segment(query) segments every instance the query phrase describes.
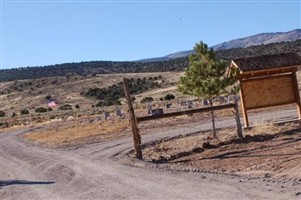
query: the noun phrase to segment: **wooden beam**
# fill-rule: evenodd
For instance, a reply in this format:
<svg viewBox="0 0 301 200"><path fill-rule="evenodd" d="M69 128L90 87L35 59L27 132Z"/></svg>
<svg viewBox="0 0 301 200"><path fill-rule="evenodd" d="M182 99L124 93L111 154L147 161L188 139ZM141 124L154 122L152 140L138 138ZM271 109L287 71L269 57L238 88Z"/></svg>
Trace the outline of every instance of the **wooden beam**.
<svg viewBox="0 0 301 200"><path fill-rule="evenodd" d="M197 113L206 112L213 110L219 110L231 108L234 108L235 104L228 104L226 105L222 105L218 106L208 107L196 109L187 110L174 112L169 113L165 113L161 115L145 116L141 117L137 117L137 122L139 123L145 121L157 119L159 119L173 117L184 115L188 115Z"/></svg>
<svg viewBox="0 0 301 200"><path fill-rule="evenodd" d="M240 92L241 104L243 116L245 128L249 128L249 122L247 110L245 103L245 98L244 98L245 96L244 95L243 86L240 81L241 90L240 88Z"/></svg>
<svg viewBox="0 0 301 200"><path fill-rule="evenodd" d="M123 81L125 96L127 101L128 107L128 112L130 116L130 120L132 131L134 143L134 147L136 155L136 158L141 159L142 159L141 142L141 138L140 136L138 127L137 122L132 104L132 103L129 90L128 79L124 78Z"/></svg>
<svg viewBox="0 0 301 200"><path fill-rule="evenodd" d="M299 119L301 119L301 104L299 91L297 77L296 72L293 72L293 81L295 96L297 107L298 109Z"/></svg>
<svg viewBox="0 0 301 200"><path fill-rule="evenodd" d="M240 80L241 84L243 82L255 81L262 80L267 80L265 79L270 78L285 77L292 77L293 72L289 72L289 73L280 74L271 76L264 76L254 77L246 79L242 79Z"/></svg>
<svg viewBox="0 0 301 200"><path fill-rule="evenodd" d="M269 76L274 75L287 73L291 73L297 71L297 66L291 66L289 67L277 68L265 70L258 70L242 72L241 73L239 76L239 79L245 79L258 77L263 76Z"/></svg>

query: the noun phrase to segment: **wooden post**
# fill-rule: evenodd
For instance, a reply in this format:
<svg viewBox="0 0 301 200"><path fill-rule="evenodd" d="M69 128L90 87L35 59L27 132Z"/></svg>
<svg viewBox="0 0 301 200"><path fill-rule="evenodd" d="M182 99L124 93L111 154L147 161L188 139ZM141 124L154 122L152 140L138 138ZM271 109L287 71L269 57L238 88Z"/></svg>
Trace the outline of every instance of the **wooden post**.
<svg viewBox="0 0 301 200"><path fill-rule="evenodd" d="M295 98L298 109L299 119L301 119L301 105L299 91L297 78L296 73L296 72L295 70L292 74L294 90L295 94Z"/></svg>
<svg viewBox="0 0 301 200"><path fill-rule="evenodd" d="M242 141L244 138L242 132L242 128L240 119L238 105L238 101L235 93L234 96L234 103L235 101L234 111L236 123L237 129L237 135L238 139Z"/></svg>
<svg viewBox="0 0 301 200"><path fill-rule="evenodd" d="M249 128L249 122L247 110L245 103L244 94L243 87L243 83L244 82L240 81L240 87L241 85L240 94L241 102L242 110L244 121L245 128Z"/></svg>
<svg viewBox="0 0 301 200"><path fill-rule="evenodd" d="M134 143L134 147L136 155L136 158L141 159L142 159L141 142L141 138L139 132L138 125L137 127L137 122L132 104L132 103L129 90L128 79L124 78L123 81L125 96L127 101L128 107L128 112L130 116L130 119L132 131Z"/></svg>

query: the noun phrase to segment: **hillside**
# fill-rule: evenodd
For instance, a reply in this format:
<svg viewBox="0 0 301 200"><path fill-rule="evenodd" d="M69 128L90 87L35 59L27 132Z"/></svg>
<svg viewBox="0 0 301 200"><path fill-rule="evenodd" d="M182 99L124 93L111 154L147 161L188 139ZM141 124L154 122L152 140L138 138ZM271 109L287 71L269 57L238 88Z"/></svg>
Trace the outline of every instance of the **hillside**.
<svg viewBox="0 0 301 200"><path fill-rule="evenodd" d="M135 73L158 72L183 71L188 65L188 57L184 57L182 58L172 59L168 61L146 62L124 62L102 61L97 61L74 63L68 63L46 66L12 69L0 70L0 82L28 79L33 79L45 77L53 77L64 76L68 77L74 75L82 76L82 77L100 74L125 73ZM215 51L218 58L227 60L247 56L253 56L265 54L283 53L290 52L300 52L301 40L297 40L292 42L283 42L264 45L253 46L245 48L239 48Z"/></svg>
<svg viewBox="0 0 301 200"><path fill-rule="evenodd" d="M226 42L213 46L212 48L216 50L221 50L235 48L245 47L257 45L267 44L281 42L290 41L294 41L300 39L301 39L301 29L297 29L287 32L266 33L257 34L255 35L243 38L236 39Z"/></svg>
<svg viewBox="0 0 301 200"><path fill-rule="evenodd" d="M291 31L285 32L267 33L263 33L250 36L242 38L232 40L215 45L210 48L212 48L217 51L219 50L223 50L237 48L243 48L251 46L262 45L274 43L285 42L293 41L301 39L301 29L296 29ZM179 58L186 57L193 53L193 50L189 50L185 51L182 51L170 54L163 57L153 58L140 60L140 61L145 62L160 61L164 61Z"/></svg>
<svg viewBox="0 0 301 200"><path fill-rule="evenodd" d="M161 73L142 73L120 74L106 74L94 76L88 76L84 77L76 75L65 77L52 77L13 81L0 83L0 91L3 91L0 95L0 111L4 111L6 113L4 118L0 118L0 129L1 127L1 123L7 119L14 119L10 117L15 113L19 117L33 117L39 115L49 118L52 116L60 116L67 112L58 109L60 106L69 105L73 108L73 114L78 113L85 115L95 114L109 108L104 105L97 106L97 103L101 102L103 96L108 97L117 95L117 98L122 98L124 94L122 90L114 90L115 87L120 85L123 78L136 79L141 81L146 80L145 83L151 83L150 85L141 83L139 87L131 88L137 90L131 92L136 93L136 102L140 102L143 97L150 95L154 98L158 99L164 96L164 92L159 92L164 88L171 88L178 82L181 72L173 72ZM51 98L56 100L57 106L52 111L44 113L39 113L35 112L35 109L41 107L47 108L47 96L51 96ZM24 109L29 110L29 115L21 115L20 112ZM175 93L176 88L172 88L170 92ZM75 105L80 105L78 110ZM105 94L102 92L108 92Z"/></svg>

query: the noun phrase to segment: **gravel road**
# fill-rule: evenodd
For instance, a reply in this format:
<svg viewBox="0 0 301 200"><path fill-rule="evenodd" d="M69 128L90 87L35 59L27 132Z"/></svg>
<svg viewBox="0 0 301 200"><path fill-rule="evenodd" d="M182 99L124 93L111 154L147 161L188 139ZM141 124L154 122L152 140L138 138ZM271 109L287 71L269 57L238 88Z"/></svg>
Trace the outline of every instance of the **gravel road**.
<svg viewBox="0 0 301 200"><path fill-rule="evenodd" d="M146 167L144 162L135 161L135 165L131 165L126 155L132 148L132 141L131 137L116 140L90 144L76 148L47 149L24 140L21 136L28 130L23 130L0 133L1 154L0 159L0 194L1 199L295 199L300 198L301 194L296 193L296 188L281 190L277 181L267 179L258 179L247 177L209 173L169 171ZM193 131L195 127L206 129L211 127L210 122L192 125L188 127L179 127L175 130L167 130L150 134L146 134L142 137L144 143ZM233 120L219 120L217 127L229 126L233 124Z"/></svg>

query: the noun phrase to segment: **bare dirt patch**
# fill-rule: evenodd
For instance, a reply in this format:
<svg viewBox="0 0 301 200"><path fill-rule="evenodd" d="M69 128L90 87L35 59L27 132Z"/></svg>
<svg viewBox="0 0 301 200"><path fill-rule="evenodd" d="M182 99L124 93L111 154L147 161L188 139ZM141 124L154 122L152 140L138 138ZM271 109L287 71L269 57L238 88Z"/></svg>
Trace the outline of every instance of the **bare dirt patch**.
<svg viewBox="0 0 301 200"><path fill-rule="evenodd" d="M211 139L211 132L203 132L198 134L182 136L172 139L160 141L147 147L143 151L144 159L151 162L166 164L171 166L175 169L198 169L204 171L211 171L234 174L269 177L269 176L282 177L289 179L301 181L301 123L299 122L274 125L263 125L244 131L245 136L245 141L241 142L235 138L235 129L225 129L217 131L219 139L215 140Z"/></svg>

